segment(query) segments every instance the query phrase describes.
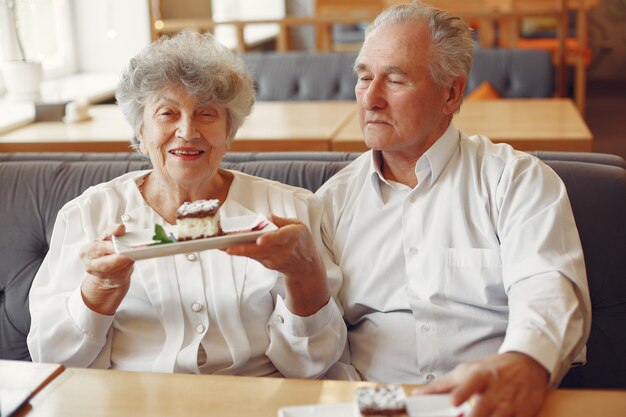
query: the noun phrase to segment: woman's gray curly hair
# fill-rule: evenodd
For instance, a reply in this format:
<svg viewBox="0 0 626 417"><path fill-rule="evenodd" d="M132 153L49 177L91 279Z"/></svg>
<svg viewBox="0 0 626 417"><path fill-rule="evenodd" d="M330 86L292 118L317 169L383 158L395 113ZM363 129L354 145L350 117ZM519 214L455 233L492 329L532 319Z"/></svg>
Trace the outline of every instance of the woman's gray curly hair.
<svg viewBox="0 0 626 417"><path fill-rule="evenodd" d="M195 97L200 105L214 103L224 106L227 112L227 146L231 143L236 133L250 113L255 101L255 94L253 81L243 61L221 44L210 34L201 34L189 31L183 31L170 38L163 37L147 46L133 58L121 76L116 93L116 100L123 114L134 130L132 145L137 150L139 145L139 133L142 129L144 106L157 91L170 87L183 86L189 94Z"/></svg>
<svg viewBox="0 0 626 417"><path fill-rule="evenodd" d="M434 83L439 87L445 87L457 76L468 76L472 65L473 42L471 29L461 18L443 10L424 4L419 1L415 1L411 4L401 5L391 7L382 12L366 30L366 38L379 27L385 24L404 24L419 20L424 21L429 28L431 36L431 53L433 58L428 64L429 72Z"/></svg>

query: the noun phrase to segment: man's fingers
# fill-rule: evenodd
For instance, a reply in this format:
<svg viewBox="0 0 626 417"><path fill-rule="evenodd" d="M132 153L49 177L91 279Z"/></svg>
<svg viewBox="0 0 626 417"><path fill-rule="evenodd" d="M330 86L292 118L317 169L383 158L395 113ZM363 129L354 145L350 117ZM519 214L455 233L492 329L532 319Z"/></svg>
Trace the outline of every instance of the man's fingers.
<svg viewBox="0 0 626 417"><path fill-rule="evenodd" d="M454 388L455 384L451 378L444 378L436 382L431 383L415 389L411 392L416 395L424 395L433 394L448 393Z"/></svg>
<svg viewBox="0 0 626 417"><path fill-rule="evenodd" d="M489 379L484 373L473 373L462 380L461 383L452 390L452 400L454 405L457 406L470 399L474 394L482 394L488 389Z"/></svg>

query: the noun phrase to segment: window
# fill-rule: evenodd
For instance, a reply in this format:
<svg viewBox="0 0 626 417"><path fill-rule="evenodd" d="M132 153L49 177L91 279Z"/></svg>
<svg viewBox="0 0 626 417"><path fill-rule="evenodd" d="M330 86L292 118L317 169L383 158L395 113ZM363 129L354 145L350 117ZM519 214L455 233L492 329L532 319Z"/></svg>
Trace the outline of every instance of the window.
<svg viewBox="0 0 626 417"><path fill-rule="evenodd" d="M213 0L212 5L212 13L214 21L245 20L276 19L282 19L285 15L285 5L284 0ZM246 25L244 29L244 37L247 45L252 45L274 37L278 34L279 28L276 24L261 24L257 25ZM229 47L234 48L237 42L235 28L231 26L220 25L215 28L215 36L220 42Z"/></svg>
<svg viewBox="0 0 626 417"><path fill-rule="evenodd" d="M73 52L73 47L69 6L69 0L0 0L0 36L2 40L0 44L0 58L4 60L21 58L23 53L26 59L42 61L45 78L55 78L74 73L75 63ZM16 32L12 32L12 16L15 16ZM17 39L21 40L18 44Z"/></svg>

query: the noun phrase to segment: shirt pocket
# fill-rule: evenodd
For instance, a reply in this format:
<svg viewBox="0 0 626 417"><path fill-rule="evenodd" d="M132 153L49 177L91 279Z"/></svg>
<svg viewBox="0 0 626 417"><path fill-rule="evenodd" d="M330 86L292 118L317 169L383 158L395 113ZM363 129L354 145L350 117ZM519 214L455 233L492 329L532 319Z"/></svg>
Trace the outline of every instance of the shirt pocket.
<svg viewBox="0 0 626 417"><path fill-rule="evenodd" d="M502 277L502 266L499 250L476 248L449 248L444 251L444 290L445 298L451 306L464 309L476 307L485 311L492 310L505 311L507 307L507 297L505 293Z"/></svg>

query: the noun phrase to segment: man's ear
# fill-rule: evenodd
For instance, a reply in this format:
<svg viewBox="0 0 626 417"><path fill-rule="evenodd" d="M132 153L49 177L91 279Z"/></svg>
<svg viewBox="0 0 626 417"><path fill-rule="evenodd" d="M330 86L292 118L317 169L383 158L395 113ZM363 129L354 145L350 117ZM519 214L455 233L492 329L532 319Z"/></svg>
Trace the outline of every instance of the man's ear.
<svg viewBox="0 0 626 417"><path fill-rule="evenodd" d="M463 94L465 90L467 83L466 77L459 76L452 79L452 82L447 92L447 99L444 105L444 113L449 114L453 114L459 109L462 102Z"/></svg>

